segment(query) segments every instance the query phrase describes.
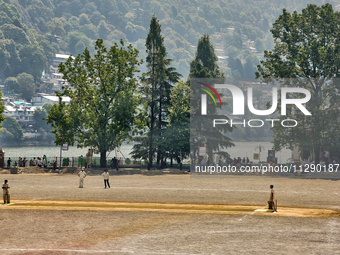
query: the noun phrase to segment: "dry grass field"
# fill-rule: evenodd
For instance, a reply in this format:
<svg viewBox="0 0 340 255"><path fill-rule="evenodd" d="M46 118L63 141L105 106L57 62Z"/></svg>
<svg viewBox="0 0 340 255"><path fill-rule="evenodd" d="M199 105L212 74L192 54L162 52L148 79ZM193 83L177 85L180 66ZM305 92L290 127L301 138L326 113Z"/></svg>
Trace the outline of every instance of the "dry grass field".
<svg viewBox="0 0 340 255"><path fill-rule="evenodd" d="M0 242L0 254L172 254L176 255L205 254L340 254L340 180L276 178L239 176L227 178L192 178L188 175L159 175L155 176L137 175L110 176L111 189L104 189L102 176L88 176L85 180L83 189L78 188L78 179L77 175L37 174L24 174L14 175L4 174L0 177L9 180L12 205L0 205L0 220L2 228ZM274 185L278 202L278 213L272 213L257 211L266 208L270 184Z"/></svg>

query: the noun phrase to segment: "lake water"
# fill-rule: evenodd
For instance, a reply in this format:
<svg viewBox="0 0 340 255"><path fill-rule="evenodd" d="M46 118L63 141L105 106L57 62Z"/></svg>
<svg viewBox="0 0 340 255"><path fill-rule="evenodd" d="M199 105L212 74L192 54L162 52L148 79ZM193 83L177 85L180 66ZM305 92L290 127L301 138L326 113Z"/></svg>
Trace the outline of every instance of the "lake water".
<svg viewBox="0 0 340 255"><path fill-rule="evenodd" d="M249 157L250 161L257 162L259 161L252 158L254 157L254 153L259 153L259 147L261 147L261 151L260 156L261 161L266 161L268 154L268 150L272 150L273 144L269 142L234 142L235 146L226 151L230 154L231 158L235 158L240 157L243 159L243 157ZM280 151L276 151L274 156L278 158L278 163L287 163L292 156L292 154L291 150L287 149L283 149Z"/></svg>
<svg viewBox="0 0 340 255"><path fill-rule="evenodd" d="M261 161L266 160L268 154L268 150L272 150L272 144L269 142L235 142L235 147L230 148L227 150L232 158L236 157L249 157L250 160L256 162L253 158L254 153L259 153L258 147L261 146ZM5 157L42 157L44 154L48 157L59 157L60 153L60 147L52 146L44 146L30 147L5 147L1 148L5 151ZM130 158L129 152L130 153L133 145L129 144L125 144L120 147L118 151L113 151L107 154L108 158L115 156L119 158ZM82 155L85 156L89 148L83 148L69 147L69 151L63 151L62 154L63 157L78 157ZM291 156L291 151L287 149L283 149L282 151L275 153L279 163L284 163L288 161ZM94 154L94 157L99 157L99 154Z"/></svg>

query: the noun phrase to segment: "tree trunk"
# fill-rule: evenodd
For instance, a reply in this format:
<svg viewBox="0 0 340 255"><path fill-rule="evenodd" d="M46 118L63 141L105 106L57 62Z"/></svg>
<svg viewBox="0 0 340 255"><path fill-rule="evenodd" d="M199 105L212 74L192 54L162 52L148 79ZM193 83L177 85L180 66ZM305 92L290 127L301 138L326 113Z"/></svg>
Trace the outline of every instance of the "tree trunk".
<svg viewBox="0 0 340 255"><path fill-rule="evenodd" d="M155 105L154 99L154 95L156 86L155 75L155 50L156 49L152 48L152 73L151 77L152 81L151 99L150 114L150 127L149 146L148 165L148 170L151 170L152 165L153 153L153 135L155 118L154 117L154 103Z"/></svg>
<svg viewBox="0 0 340 255"><path fill-rule="evenodd" d="M153 113L154 115L153 102L151 105L151 111L150 128L149 144L148 165L148 170L151 170L153 157L153 132L154 118Z"/></svg>
<svg viewBox="0 0 340 255"><path fill-rule="evenodd" d="M106 150L102 151L100 153L100 168L106 168Z"/></svg>
<svg viewBox="0 0 340 255"><path fill-rule="evenodd" d="M157 157L157 164L158 166L160 162L163 157L162 152L160 141L162 141L162 82L160 85L160 91L159 108L158 125L158 140Z"/></svg>
<svg viewBox="0 0 340 255"><path fill-rule="evenodd" d="M314 152L315 156L314 154L315 159L314 161L315 165L319 164L320 162L320 147L319 145L316 145L315 149L314 147Z"/></svg>

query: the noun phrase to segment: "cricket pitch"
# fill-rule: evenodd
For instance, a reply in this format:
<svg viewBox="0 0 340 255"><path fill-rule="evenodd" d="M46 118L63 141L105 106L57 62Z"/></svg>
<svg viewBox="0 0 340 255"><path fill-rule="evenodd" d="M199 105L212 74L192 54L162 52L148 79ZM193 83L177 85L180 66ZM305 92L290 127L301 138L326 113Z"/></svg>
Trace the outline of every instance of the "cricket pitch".
<svg viewBox="0 0 340 255"><path fill-rule="evenodd" d="M110 176L111 189L103 189L104 184L101 176L88 176L85 180L83 189L78 189L78 179L76 175L24 174L22 175L2 175L9 181L12 204L0 206L0 219L3 230L0 242L0 254L176 254L261 254L271 252L277 254L336 254L340 249L340 218L339 181L332 180L246 177L241 176L219 179L201 178L197 179L184 175L170 175L148 176L139 175L119 176ZM278 213L266 212L270 184L274 185L278 202Z"/></svg>

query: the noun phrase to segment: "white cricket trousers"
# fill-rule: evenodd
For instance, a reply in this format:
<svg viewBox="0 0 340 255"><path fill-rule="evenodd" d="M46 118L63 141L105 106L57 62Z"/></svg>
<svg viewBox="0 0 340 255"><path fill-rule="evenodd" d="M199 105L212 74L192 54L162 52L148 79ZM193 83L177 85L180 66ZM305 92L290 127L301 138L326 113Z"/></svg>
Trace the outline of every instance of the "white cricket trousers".
<svg viewBox="0 0 340 255"><path fill-rule="evenodd" d="M79 188L83 188L83 186L84 178L80 178L79 181Z"/></svg>

